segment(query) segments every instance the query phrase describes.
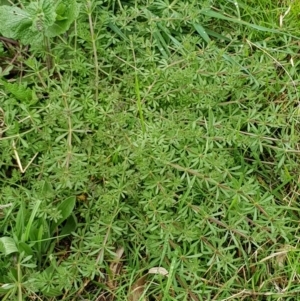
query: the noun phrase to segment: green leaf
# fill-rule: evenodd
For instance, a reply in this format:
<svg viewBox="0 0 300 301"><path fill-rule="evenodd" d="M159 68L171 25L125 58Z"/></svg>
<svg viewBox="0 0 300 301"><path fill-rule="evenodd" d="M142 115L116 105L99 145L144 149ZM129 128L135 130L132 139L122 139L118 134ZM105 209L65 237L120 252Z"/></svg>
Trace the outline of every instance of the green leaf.
<svg viewBox="0 0 300 301"><path fill-rule="evenodd" d="M193 25L195 29L205 42L209 43L210 41L210 39L208 35L206 30L204 29L202 25L195 23L193 23Z"/></svg>
<svg viewBox="0 0 300 301"><path fill-rule="evenodd" d="M34 231L34 227L32 227L33 223L33 222L37 214L37 212L41 203L41 201L37 201L34 206L32 210L31 215L27 224L25 232L22 238L22 241L25 242L27 241L30 236L31 231Z"/></svg>
<svg viewBox="0 0 300 301"><path fill-rule="evenodd" d="M3 294L8 292L8 290L13 290L15 287L15 283L7 283L3 284L0 288L0 294Z"/></svg>
<svg viewBox="0 0 300 301"><path fill-rule="evenodd" d="M0 6L0 30L1 34L9 38L16 39L18 39L21 33L27 30L31 27L32 23L32 19L29 13L17 7L8 6L6 5L2 5L4 6Z"/></svg>
<svg viewBox="0 0 300 301"><path fill-rule="evenodd" d="M77 17L79 13L79 6L75 0L71 0L66 2L61 1L54 3L50 0L42 0L38 2L31 2L24 10L17 7L5 5L0 6L0 33L8 38L19 39L24 44L35 44L43 42L43 36L54 37L63 33L66 32Z"/></svg>
<svg viewBox="0 0 300 301"><path fill-rule="evenodd" d="M27 255L33 255L33 251L29 245L23 242L19 242L18 246L20 251L20 252L24 252Z"/></svg>
<svg viewBox="0 0 300 301"><path fill-rule="evenodd" d="M230 17L228 17L224 15L219 13L212 10L206 10L208 11L203 11L202 14L206 15L206 16L222 20L224 20L228 21L242 25L244 25L260 31L265 32L281 34L284 33L278 30L271 28L269 28L262 26L254 24L238 19ZM285 33L285 34L291 37L295 37L292 35L288 34Z"/></svg>
<svg viewBox="0 0 300 301"><path fill-rule="evenodd" d="M165 41L163 36L161 34L159 30L153 32L153 36L156 41L158 48L162 55L166 58L168 58L170 54L166 41Z"/></svg>
<svg viewBox="0 0 300 301"><path fill-rule="evenodd" d="M59 221L61 222L67 219L71 214L72 213L75 206L76 198L75 196L72 196L63 201L58 208L60 211L62 215L62 217Z"/></svg>
<svg viewBox="0 0 300 301"><path fill-rule="evenodd" d="M26 8L26 9L30 14L32 16L34 31L44 31L49 27L53 25L56 19L56 12L55 12L57 4L53 3L53 1L49 0L41 0L37 2L31 2Z"/></svg>
<svg viewBox="0 0 300 301"><path fill-rule="evenodd" d="M41 192L42 196L46 198L50 198L53 197L54 193L53 186L52 188L51 182L47 181L42 181L42 187Z"/></svg>
<svg viewBox="0 0 300 301"><path fill-rule="evenodd" d="M260 86L259 85L256 79L255 78L248 69L243 66L234 60L233 58L226 54L223 54L222 57L226 60L232 63L232 64L236 64L237 65L251 77L253 81L256 85L256 86Z"/></svg>
<svg viewBox="0 0 300 301"><path fill-rule="evenodd" d="M10 255L8 254L19 252L15 242L13 238L9 237L1 237L0 240L0 251L6 255Z"/></svg>
<svg viewBox="0 0 300 301"><path fill-rule="evenodd" d="M126 35L122 32L118 26L111 22L109 24L108 22L108 27L112 30L123 39L124 39L124 41L130 42Z"/></svg>
<svg viewBox="0 0 300 301"><path fill-rule="evenodd" d="M4 81L1 81L4 87L7 92L12 94L17 100L26 102L34 98L34 96L32 96L36 93L31 89L26 86L26 84L13 83L9 83Z"/></svg>
<svg viewBox="0 0 300 301"><path fill-rule="evenodd" d="M21 9L17 7L3 5L5 6L0 6L0 32L5 36L12 39L16 39L20 40L24 44L32 44L36 43L41 42L43 37L41 33L35 25L36 19L35 14L30 13L26 10ZM30 4L33 5L34 3Z"/></svg>
<svg viewBox="0 0 300 301"><path fill-rule="evenodd" d="M229 42L231 42L231 39L227 37L216 32L209 29L206 29L206 31L209 36L216 37L218 39L223 40Z"/></svg>
<svg viewBox="0 0 300 301"><path fill-rule="evenodd" d="M77 4L76 0L72 0L68 1L61 1L57 7L56 10L56 19L55 23L51 26L47 28L46 32L46 36L50 37L54 37L58 35L62 34L66 32L77 17L79 13L79 4Z"/></svg>
<svg viewBox="0 0 300 301"><path fill-rule="evenodd" d="M62 291L61 288L56 288L50 287L52 288L46 288L41 290L41 292L44 296L49 297L56 297L62 295Z"/></svg>
<svg viewBox="0 0 300 301"><path fill-rule="evenodd" d="M58 210L59 210L61 214L61 218L55 223L53 223L51 228L51 232L53 232L56 228L58 226L70 216L75 206L76 201L76 197L74 196L73 198L73 196L66 199L59 205Z"/></svg>
<svg viewBox="0 0 300 301"><path fill-rule="evenodd" d="M68 235L75 231L77 227L77 220L74 214L71 214L67 219L65 224L62 229L60 233L60 235Z"/></svg>

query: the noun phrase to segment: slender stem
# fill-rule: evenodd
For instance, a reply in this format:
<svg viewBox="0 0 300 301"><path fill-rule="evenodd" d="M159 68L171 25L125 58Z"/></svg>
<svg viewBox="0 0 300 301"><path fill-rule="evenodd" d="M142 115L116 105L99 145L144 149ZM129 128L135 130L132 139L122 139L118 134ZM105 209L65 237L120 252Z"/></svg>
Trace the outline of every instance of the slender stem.
<svg viewBox="0 0 300 301"><path fill-rule="evenodd" d="M141 103L140 90L138 76L136 71L135 73L135 88L137 100L137 105L140 117L141 124L143 133L145 133L145 126L143 114Z"/></svg>
<svg viewBox="0 0 300 301"><path fill-rule="evenodd" d="M143 114L141 102L140 92L140 88L138 76L138 70L136 66L136 58L134 49L132 40L131 39L131 44L133 56L134 61L135 65L134 70L135 68L135 89L137 100L137 105L140 117L140 120L143 133L145 133L145 126Z"/></svg>
<svg viewBox="0 0 300 301"><path fill-rule="evenodd" d="M92 16L92 12L91 5L90 1L87 1L87 5L86 3L88 16L92 43L94 59L95 77L95 99L97 102L98 98L98 90L99 74L98 57L97 52L96 41L95 36L93 23Z"/></svg>
<svg viewBox="0 0 300 301"><path fill-rule="evenodd" d="M18 285L18 301L22 301L23 300L22 295L22 273L20 263L19 261L17 264L17 269Z"/></svg>
<svg viewBox="0 0 300 301"><path fill-rule="evenodd" d="M44 42L46 50L46 61L48 73L50 73L50 69L51 70L53 66L53 62L52 58L50 54L50 47L49 38L45 36L44 37Z"/></svg>

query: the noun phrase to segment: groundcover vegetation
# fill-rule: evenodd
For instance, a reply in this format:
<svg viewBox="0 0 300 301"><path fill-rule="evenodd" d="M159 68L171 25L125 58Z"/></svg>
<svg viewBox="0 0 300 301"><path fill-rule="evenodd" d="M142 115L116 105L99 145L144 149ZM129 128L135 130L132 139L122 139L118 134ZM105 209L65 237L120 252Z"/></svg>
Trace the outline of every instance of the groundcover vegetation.
<svg viewBox="0 0 300 301"><path fill-rule="evenodd" d="M296 300L300 299L299 228L299 67L300 7L297 1L225 1L110 0L96 1L0 1L0 150L0 300L200 300Z"/></svg>

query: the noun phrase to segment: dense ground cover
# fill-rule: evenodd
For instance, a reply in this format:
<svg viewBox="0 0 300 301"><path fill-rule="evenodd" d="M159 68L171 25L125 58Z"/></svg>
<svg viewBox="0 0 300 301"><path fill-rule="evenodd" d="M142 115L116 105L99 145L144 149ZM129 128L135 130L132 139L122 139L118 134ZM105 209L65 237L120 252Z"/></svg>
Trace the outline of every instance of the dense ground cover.
<svg viewBox="0 0 300 301"><path fill-rule="evenodd" d="M13 9L0 16L0 86L0 290L1 300L296 300L300 297L299 231L299 67L300 7L297 1L195 1L113 0L68 2L69 7L50 0L34 1L0 1Z"/></svg>

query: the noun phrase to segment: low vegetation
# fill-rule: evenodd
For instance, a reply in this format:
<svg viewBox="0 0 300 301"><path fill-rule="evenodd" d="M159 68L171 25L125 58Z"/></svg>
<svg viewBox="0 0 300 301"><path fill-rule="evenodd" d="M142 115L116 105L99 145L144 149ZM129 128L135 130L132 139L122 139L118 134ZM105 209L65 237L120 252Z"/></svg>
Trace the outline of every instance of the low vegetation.
<svg viewBox="0 0 300 301"><path fill-rule="evenodd" d="M299 229L299 139L299 66L300 6L297 1L248 0L232 1L105 0L101 1L22 0L0 2L0 286L1 300L91 300L95 301L116 300L194 300L298 300L300 294Z"/></svg>

